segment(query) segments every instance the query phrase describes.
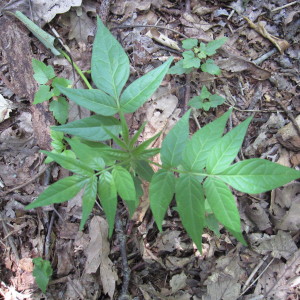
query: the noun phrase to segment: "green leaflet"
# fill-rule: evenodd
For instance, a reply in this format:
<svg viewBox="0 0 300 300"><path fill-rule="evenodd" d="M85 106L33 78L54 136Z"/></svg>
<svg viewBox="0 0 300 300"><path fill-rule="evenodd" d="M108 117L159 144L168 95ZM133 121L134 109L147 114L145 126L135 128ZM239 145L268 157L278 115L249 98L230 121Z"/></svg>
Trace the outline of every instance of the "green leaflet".
<svg viewBox="0 0 300 300"><path fill-rule="evenodd" d="M149 72L143 76L139 78L132 83L126 88L121 96L120 104L121 108L120 108L122 112L127 113L132 113L145 103L157 89L160 85L164 77L168 71L170 65L173 59L174 58L169 58L166 62L157 68Z"/></svg>
<svg viewBox="0 0 300 300"><path fill-rule="evenodd" d="M154 172L152 168L149 164L149 163L143 160L139 160L133 162L135 172L143 179L149 182L151 181L152 177L154 174Z"/></svg>
<svg viewBox="0 0 300 300"><path fill-rule="evenodd" d="M201 70L204 72L206 72L213 75L220 75L221 73L221 72L220 68L216 65L212 59L207 59L205 63L201 64Z"/></svg>
<svg viewBox="0 0 300 300"><path fill-rule="evenodd" d="M217 177L237 190L246 193L253 194L262 193L274 189L283 185L293 180L300 178L300 172L290 168L281 165L276 163L273 163L267 160L259 159L253 159L245 160L237 163L229 167L218 174Z"/></svg>
<svg viewBox="0 0 300 300"><path fill-rule="evenodd" d="M187 50L191 49L197 46L198 44L198 39L190 38L183 40L182 43L182 47Z"/></svg>
<svg viewBox="0 0 300 300"><path fill-rule="evenodd" d="M54 100L50 103L49 108L52 112L56 120L61 124L65 124L68 118L69 112L69 104L65 98L64 97L60 97L56 100Z"/></svg>
<svg viewBox="0 0 300 300"><path fill-rule="evenodd" d="M45 293L50 279L52 275L53 271L50 261L46 260L44 260L40 257L38 257L32 259L34 265L33 274L34 278L35 276L35 280L39 288Z"/></svg>
<svg viewBox="0 0 300 300"><path fill-rule="evenodd" d="M228 39L227 37L223 37L223 38L218 39L210 42L205 45L205 50L202 51L204 51L206 55L210 56L215 54L217 49L218 49L224 44L225 44Z"/></svg>
<svg viewBox="0 0 300 300"><path fill-rule="evenodd" d="M175 178L173 173L165 170L161 170L154 174L150 184L149 192L150 200L150 207L159 230L162 231L162 223L164 219L167 209L172 199L175 192Z"/></svg>
<svg viewBox="0 0 300 300"><path fill-rule="evenodd" d="M53 68L52 66L48 66L42 62L33 58L32 61L32 65L34 73L33 78L40 84L46 84L49 80L54 78L55 77L55 73Z"/></svg>
<svg viewBox="0 0 300 300"><path fill-rule="evenodd" d="M75 135L87 140L94 141L102 141L110 139L110 137L105 130L106 129L112 133L116 135L120 133L121 127L119 121L113 117L109 117L96 115L90 117L68 123L64 125L56 126L52 126L51 128L56 131L60 131L68 134Z"/></svg>
<svg viewBox="0 0 300 300"><path fill-rule="evenodd" d="M208 174L218 174L229 166L237 155L243 142L243 140L252 117L250 117L244 121L240 124L234 128L219 140L217 144L213 147L208 156L206 166Z"/></svg>
<svg viewBox="0 0 300 300"><path fill-rule="evenodd" d="M50 205L56 203L61 203L67 201L76 196L86 183L88 179L75 175L68 177L64 178L51 185L41 194L40 194L38 198L24 208L27 209L32 209L38 207Z"/></svg>
<svg viewBox="0 0 300 300"><path fill-rule="evenodd" d="M233 232L237 232L241 233L241 229L240 218L238 210L236 206L235 200L230 190L226 184L219 180L212 178L208 177L204 183L204 189L206 198L215 216L218 220L222 224ZM235 236L239 240L240 236Z"/></svg>
<svg viewBox="0 0 300 300"><path fill-rule="evenodd" d="M192 68L199 68L200 66L200 59L196 57L193 51L189 50L190 51L185 51L182 53L183 59L183 68L187 69Z"/></svg>
<svg viewBox="0 0 300 300"><path fill-rule="evenodd" d="M112 172L112 175L116 185L117 191L121 198L126 201L135 201L136 197L136 193L133 179L130 173L124 168L120 166L115 166Z"/></svg>
<svg viewBox="0 0 300 300"><path fill-rule="evenodd" d="M42 150L41 152L45 154L51 158L56 162L62 166L62 167L82 176L91 176L94 174L94 170L90 167L86 165L87 164L80 161L70 157L64 155Z"/></svg>
<svg viewBox="0 0 300 300"><path fill-rule="evenodd" d="M96 200L97 190L97 176L93 176L91 177L90 177L86 184L82 198L82 218L80 224L80 230L83 230L83 228L94 206Z"/></svg>
<svg viewBox="0 0 300 300"><path fill-rule="evenodd" d="M232 110L230 110L224 114L220 117L214 121L208 124L196 132L192 137L187 143L184 149L183 153L182 164L186 170L198 172L205 167L207 158L210 152L214 146L220 139L224 131L226 123L230 115Z"/></svg>
<svg viewBox="0 0 300 300"><path fill-rule="evenodd" d="M77 138L69 139L70 138L65 138L68 143L69 144L76 155L82 162L87 164L90 168L97 170L101 170L105 168L105 163L103 158L103 154L101 152L102 149L98 150L91 147L83 143Z"/></svg>
<svg viewBox="0 0 300 300"><path fill-rule="evenodd" d="M184 115L175 125L167 135L163 141L160 153L161 155L161 160L164 166L171 167L177 167L181 163L182 159L182 153L183 151L189 136L189 121L190 109Z"/></svg>
<svg viewBox="0 0 300 300"><path fill-rule="evenodd" d="M112 174L106 171L100 175L98 183L98 193L100 200L102 206L108 221L109 227L109 237L111 237L113 232L116 212L117 208L117 192L115 183Z"/></svg>
<svg viewBox="0 0 300 300"><path fill-rule="evenodd" d="M102 91L97 89L88 89L90 90L82 89L76 89L66 88L61 86L57 86L58 90L65 95L70 99L77 104L90 110L98 114L105 116L112 116L118 112L118 108L116 102L113 97L108 95Z"/></svg>
<svg viewBox="0 0 300 300"><path fill-rule="evenodd" d="M34 101L33 104L38 104L47 101L53 97L53 93L54 92L50 91L50 86L46 85L40 85L39 88L34 97Z"/></svg>
<svg viewBox="0 0 300 300"><path fill-rule="evenodd" d="M202 185L198 182L197 178L192 175L188 174L184 174L177 179L175 191L176 197L177 209L179 213L182 223L185 229L196 245L199 251L202 252L202 235L203 229L205 222L205 217L204 198Z"/></svg>
<svg viewBox="0 0 300 300"><path fill-rule="evenodd" d="M191 72L195 69L193 68L189 68L187 69L183 67L184 60L182 59L180 60L173 66L169 69L168 74L175 74L179 75L192 73Z"/></svg>
<svg viewBox="0 0 300 300"><path fill-rule="evenodd" d="M99 17L97 20L97 31L93 46L91 66L91 71L92 79L96 86L103 91L111 96L118 101L121 92L129 76L129 61L125 52L120 44L103 24Z"/></svg>

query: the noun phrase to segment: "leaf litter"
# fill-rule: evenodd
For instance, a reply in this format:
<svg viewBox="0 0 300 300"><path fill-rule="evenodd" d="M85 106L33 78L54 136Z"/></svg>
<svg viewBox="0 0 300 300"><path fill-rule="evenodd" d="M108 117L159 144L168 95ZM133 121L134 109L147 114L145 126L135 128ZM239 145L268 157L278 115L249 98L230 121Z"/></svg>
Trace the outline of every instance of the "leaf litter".
<svg viewBox="0 0 300 300"><path fill-rule="evenodd" d="M135 221L139 227L133 229L131 235L136 237L128 242L128 255L132 271L131 293L141 299L248 299L262 297L268 299L284 299L299 296L299 234L299 190L298 183L292 183L287 186L267 194L247 198L245 212L250 221L245 223L244 229L252 246L251 250L240 246L220 227L220 237L216 237L208 229L203 235L204 248L203 255L194 251L193 245L182 230L176 211L171 207L163 225L164 231L159 234L147 211L147 200ZM223 84L239 109L258 110L256 123L250 127L249 134L244 143L243 153L246 157L263 156L273 159L283 156L287 165L294 156L294 166L299 167L296 157L299 153L298 134L284 112L271 99L279 99L295 117L297 122L299 95L297 88L297 46L293 42L299 40L297 17L298 4L271 12L286 1L269 1L266 5L259 1L243 4L241 0L230 3L233 12L224 4L212 5L208 2L191 1L191 13L185 13L183 1L117 1L110 9L111 25L154 24L158 21L191 37L197 37L205 42L223 35L230 35L230 42L221 50L216 62L223 70L224 80L216 81L211 77L193 76L194 90L206 80L213 82L212 87L223 91ZM60 216L55 219L53 234L57 240L51 248L51 257L58 274L57 278L68 278L59 285L66 293L66 299L92 299L91 292L98 296L102 293L112 299L120 287L121 266L118 251L112 251L116 246L113 238L110 244L107 238L107 225L104 219L98 216L91 218L89 227L83 232L76 232L79 223L80 213L80 197L72 203L56 208ZM45 177L3 198L3 210L22 263L18 267L13 252L8 252L9 244L4 248L0 290L13 297L39 299L38 291L32 294L33 281L30 271L23 263L43 254L47 229L53 208L44 209L37 215L24 215L23 207L43 190ZM25 112L13 106L7 121L14 125L3 126L4 122L0 123L1 133L1 181L6 189L20 183L37 172L41 160L35 147L36 129L48 126L41 122L32 123L31 112ZM39 10L35 17L39 24L47 23L54 18L53 26L59 25L64 15L57 15L76 7L69 13L71 36L62 28L57 28L62 36L69 40L74 57L82 69L89 70L90 40L93 34L92 20L96 13L95 7L89 1L67 1L64 8L60 5L54 5L53 9ZM149 138L162 129L168 131L179 118L181 102L185 91L184 78L176 78L175 88L168 77L164 85L132 119L133 129L146 120L148 124L139 141ZM117 29L113 34L120 34L129 52L133 49L133 75L156 66L156 58L166 57L170 55L161 45L145 36L149 28ZM272 49L272 43L250 28L240 14L247 16L255 23L263 19L263 13L269 16L268 25L263 28L271 35L279 37L291 44L289 48L262 61L258 66L253 62ZM5 63L9 66L2 70L15 80L15 95L3 96L15 104L19 96L24 96L20 81L16 76L16 67L9 63L9 56L4 52ZM211 112L201 113L198 120L202 126L228 109L223 106ZM243 295L244 285L263 257L268 257L252 278L252 287ZM73 81L71 68L61 64L56 68ZM160 33L178 43L179 37L170 31L158 29ZM49 52L37 45L37 50L42 58L51 61ZM243 112L236 111L233 117L232 126L243 120ZM253 101L258 80L262 84L258 101ZM57 178L64 176L64 171L54 168L49 171ZM56 291L59 286L55 283L49 287L56 299L62 299ZM263 110L277 111L269 118L264 115ZM0 89L8 87L1 76ZM78 118L81 112L76 110L73 119ZM243 201L242 195L236 194L239 203ZM79 26L78 17L82 18L81 23L89 25ZM11 273L16 278L10 286ZM9 238L2 234L3 242L7 242ZM176 10L181 12L180 19L175 15ZM23 43L28 43L28 37L24 36ZM232 29L226 25L229 18ZM283 22L288 28L281 30ZM140 50L144 51L142 56L137 55ZM12 148L12 141L19 141ZM197 127L191 119L191 126ZM33 86L28 86L29 94ZM33 139L25 140L33 134ZM139 33L130 36L135 30ZM80 8L84 12L80 17ZM20 75L25 72L19 69Z"/></svg>

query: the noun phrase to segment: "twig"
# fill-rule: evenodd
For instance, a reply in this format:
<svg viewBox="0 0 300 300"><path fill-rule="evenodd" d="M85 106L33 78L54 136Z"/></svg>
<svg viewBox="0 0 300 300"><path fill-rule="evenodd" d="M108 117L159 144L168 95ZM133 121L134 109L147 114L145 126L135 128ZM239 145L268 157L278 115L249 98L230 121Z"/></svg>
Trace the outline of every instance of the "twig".
<svg viewBox="0 0 300 300"><path fill-rule="evenodd" d="M287 115L291 121L296 131L300 138L300 128L298 124L290 111L287 110L287 109L279 100L275 99L276 100L272 100L281 107Z"/></svg>
<svg viewBox="0 0 300 300"><path fill-rule="evenodd" d="M287 4L280 7L278 7L276 8L271 10L271 12L274 12L282 9L293 5L298 3L300 1L294 1L292 2Z"/></svg>
<svg viewBox="0 0 300 300"><path fill-rule="evenodd" d="M57 212L53 211L48 228L46 237L45 242L44 251L45 255L45 259L48 260L49 260L50 256L49 250L51 241L51 234L55 217Z"/></svg>
<svg viewBox="0 0 300 300"><path fill-rule="evenodd" d="M20 258L16 247L12 236L10 234L6 224L3 217L2 213L0 211L0 215L2 222L3 228L6 236L7 236L9 244L12 250L12 251L14 254L17 262L19 262Z"/></svg>
<svg viewBox="0 0 300 300"><path fill-rule="evenodd" d="M102 0L99 10L99 14L98 12L100 18L105 25L106 25L108 16L109 15L109 11L111 3L111 0Z"/></svg>
<svg viewBox="0 0 300 300"><path fill-rule="evenodd" d="M252 63L256 64L257 65L261 64L263 62L275 53L278 52L277 48L275 48L273 49L268 52L264 54L260 57L252 61Z"/></svg>
<svg viewBox="0 0 300 300"><path fill-rule="evenodd" d="M119 300L125 300L130 299L128 292L128 290L130 278L131 271L128 264L127 254L126 247L126 236L124 233L122 222L120 218L120 214L118 212L116 215L116 230L119 243L120 247L120 251L122 260L122 264L123 278L121 294L118 299Z"/></svg>
<svg viewBox="0 0 300 300"><path fill-rule="evenodd" d="M224 104L234 109L235 110L243 112L253 112L268 113L274 113L283 112L285 111L271 110L254 110L250 109L246 110L237 108L238 107L232 106L232 105L225 102L224 103Z"/></svg>
<svg viewBox="0 0 300 300"><path fill-rule="evenodd" d="M24 187L35 180L39 177L49 168L50 164L48 164L43 167L41 171L40 171L35 175L28 181L7 191L2 192L1 195L2 196L4 196L16 190L20 189Z"/></svg>
<svg viewBox="0 0 300 300"><path fill-rule="evenodd" d="M186 39L187 38L189 37L184 34L183 34L178 31L164 26L154 25L136 25L132 24L134 25L124 25L116 26L109 29L112 30L118 29L135 28L143 27L148 28L155 28L167 30L171 31L177 34Z"/></svg>

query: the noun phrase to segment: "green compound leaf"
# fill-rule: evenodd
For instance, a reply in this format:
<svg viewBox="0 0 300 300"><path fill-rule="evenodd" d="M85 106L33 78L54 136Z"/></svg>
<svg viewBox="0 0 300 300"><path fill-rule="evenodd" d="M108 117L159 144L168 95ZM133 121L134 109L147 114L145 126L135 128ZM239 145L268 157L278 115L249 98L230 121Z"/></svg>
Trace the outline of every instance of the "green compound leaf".
<svg viewBox="0 0 300 300"><path fill-rule="evenodd" d="M184 60L182 59L180 60L173 66L169 69L168 74L174 74L178 75L187 74L191 73L194 69L195 68L184 68L183 65Z"/></svg>
<svg viewBox="0 0 300 300"><path fill-rule="evenodd" d="M111 96L118 101L121 92L129 76L129 60L123 48L115 38L103 24L99 17L97 20L97 31L93 46L91 65L91 71L92 79L96 86L103 91Z"/></svg>
<svg viewBox="0 0 300 300"><path fill-rule="evenodd" d="M104 169L105 167L104 157L103 153L101 153L102 148L98 149L93 148L83 143L77 138L69 139L70 138L65 138L80 161L81 161L91 168L98 171ZM110 149L108 146L106 148Z"/></svg>
<svg viewBox="0 0 300 300"><path fill-rule="evenodd" d="M221 139L214 147L210 152L209 157L208 155L206 167L209 174L218 174L229 166L237 155L239 150L241 146L249 124L251 121L252 117L250 117L244 121L240 124L234 128L224 136Z"/></svg>
<svg viewBox="0 0 300 300"><path fill-rule="evenodd" d="M112 172L112 175L116 185L117 191L121 198L126 201L135 201L136 197L136 192L134 182L132 177L130 173L124 168L120 166L115 166Z"/></svg>
<svg viewBox="0 0 300 300"><path fill-rule="evenodd" d="M50 86L46 85L40 85L40 86L34 97L34 101L33 104L36 104L41 103L47 101L53 97L53 93L54 92L50 91Z"/></svg>
<svg viewBox="0 0 300 300"><path fill-rule="evenodd" d="M182 223L185 229L196 245L199 251L202 252L202 236L203 228L205 224L205 216L204 197L202 185L199 182L193 175L188 174L184 174L180 177L179 177L176 183L176 197L177 209L179 213Z"/></svg>
<svg viewBox="0 0 300 300"><path fill-rule="evenodd" d="M185 51L182 53L183 59L183 66L185 69L194 68L199 68L200 66L200 59L196 57L193 51L189 50L190 51Z"/></svg>
<svg viewBox="0 0 300 300"><path fill-rule="evenodd" d="M235 200L230 190L227 185L223 182L214 178L208 177L204 183L204 189L206 198L215 216L218 220L221 223L227 228L231 230L231 232L239 232L241 235L241 228L239 212L238 211ZM239 240L240 234L235 237ZM243 242L243 240L240 241Z"/></svg>
<svg viewBox="0 0 300 300"><path fill-rule="evenodd" d="M196 132L192 137L187 143L184 149L183 154L182 164L186 170L194 171L196 172L203 169L205 167L207 158L210 152L215 145L221 138L223 134L225 127L227 121L232 111L231 109L224 114L220 117L214 121L208 124Z"/></svg>
<svg viewBox="0 0 300 300"><path fill-rule="evenodd" d="M34 265L33 274L34 278L35 276L35 280L39 288L45 293L50 279L53 273L53 269L52 269L50 261L46 260L44 260L40 257L36 258L33 258L32 260Z"/></svg>
<svg viewBox="0 0 300 300"><path fill-rule="evenodd" d="M190 38L183 40L182 43L182 47L187 50L189 50L197 46L198 44L198 39Z"/></svg>
<svg viewBox="0 0 300 300"><path fill-rule="evenodd" d="M40 84L45 84L51 79L55 77L55 73L53 68L52 66L48 66L42 62L38 60L34 59L32 59L32 65L34 73L33 78Z"/></svg>
<svg viewBox="0 0 300 300"><path fill-rule="evenodd" d="M107 134L107 130L116 135L120 133L121 129L120 122L116 118L112 117L108 117L97 115L95 115L90 117L68 123L64 125L50 127L54 130L63 132L67 134L75 135L87 140L94 141L102 141L110 139L110 135Z"/></svg>
<svg viewBox="0 0 300 300"><path fill-rule="evenodd" d="M221 73L221 72L220 68L216 65L212 59L208 59L205 63L201 64L201 70L204 72L206 72L213 75L220 75Z"/></svg>
<svg viewBox="0 0 300 300"><path fill-rule="evenodd" d="M66 88L71 85L71 81L67 79L59 77L55 77L52 82L54 96L59 96L61 93L57 87L59 87L61 86Z"/></svg>
<svg viewBox="0 0 300 300"><path fill-rule="evenodd" d="M164 219L167 209L174 195L175 191L175 178L173 173L165 170L160 170L154 174L150 184L149 192L150 198L150 206L156 223L159 230L162 231L162 223Z"/></svg>
<svg viewBox="0 0 300 300"><path fill-rule="evenodd" d="M91 168L85 163L70 157L66 156L62 154L58 154L51 152L42 150L41 152L45 154L51 158L56 162L62 166L62 167L75 173L84 176L91 176L94 174L94 170Z"/></svg>
<svg viewBox="0 0 300 300"><path fill-rule="evenodd" d="M65 95L71 100L77 104L90 110L98 114L105 116L113 116L118 110L117 104L113 97L110 96L100 90L94 89L87 90L85 89L75 89L67 88L60 86L55 87Z"/></svg>
<svg viewBox="0 0 300 300"><path fill-rule="evenodd" d="M56 150L60 152L64 150L65 148L65 146L63 142L64 134L62 132L58 132L53 130L50 130L50 135L52 140L51 145L52 146L54 150Z"/></svg>
<svg viewBox="0 0 300 300"><path fill-rule="evenodd" d="M175 125L167 135L162 143L162 147L160 152L161 156L161 160L165 166L170 167L177 167L181 163L182 159L182 153L188 139L189 135L189 122L190 110L183 115L183 116Z"/></svg>
<svg viewBox="0 0 300 300"><path fill-rule="evenodd" d="M60 97L56 100L54 100L50 103L49 107L50 111L52 111L53 114L55 119L61 124L65 124L68 118L69 112L69 104L65 98L64 97Z"/></svg>
<svg viewBox="0 0 300 300"><path fill-rule="evenodd" d="M96 200L97 190L97 176L93 176L88 179L88 180L86 184L82 198L82 216L80 224L80 230L83 230L85 224L94 206Z"/></svg>
<svg viewBox="0 0 300 300"><path fill-rule="evenodd" d="M136 80L127 87L121 96L120 104L121 106L121 111L125 113L132 113L145 103L157 89L160 85L162 81L168 70L173 58L171 57L163 64L157 68L149 72Z"/></svg>
<svg viewBox="0 0 300 300"><path fill-rule="evenodd" d="M218 178L230 185L237 190L245 193L254 194L262 193L276 188L281 186L289 182L300 178L300 171L295 170L267 160L259 159L253 159L245 160L237 163L231 166L217 175Z"/></svg>
<svg viewBox="0 0 300 300"><path fill-rule="evenodd" d="M205 49L204 51L206 55L210 56L216 54L216 50L220 48L223 44L225 44L228 39L229 38L224 37L223 38L217 39L210 42L206 44Z"/></svg>
<svg viewBox="0 0 300 300"><path fill-rule="evenodd" d="M84 186L88 180L74 174L74 176L64 178L51 185L34 201L25 207L25 209L32 209L38 207L49 205L56 203L61 203L67 201L76 196L79 192Z"/></svg>
<svg viewBox="0 0 300 300"><path fill-rule="evenodd" d="M109 227L109 237L111 237L113 232L116 212L117 208L117 191L115 183L112 174L107 171L105 171L100 175L98 183L98 193L100 200L102 206L108 221Z"/></svg>

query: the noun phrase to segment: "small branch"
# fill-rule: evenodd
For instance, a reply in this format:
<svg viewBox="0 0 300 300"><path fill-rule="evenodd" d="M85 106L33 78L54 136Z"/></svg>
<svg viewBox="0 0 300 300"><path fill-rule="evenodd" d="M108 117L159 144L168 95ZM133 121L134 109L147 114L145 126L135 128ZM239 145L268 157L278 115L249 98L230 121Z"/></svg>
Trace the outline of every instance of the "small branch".
<svg viewBox="0 0 300 300"><path fill-rule="evenodd" d="M106 25L108 16L109 15L109 11L111 3L111 0L102 0L101 4L99 8L99 13L98 13L100 18L105 25Z"/></svg>
<svg viewBox="0 0 300 300"><path fill-rule="evenodd" d="M120 214L118 212L116 215L116 227L117 237L119 242L122 261L123 280L122 285L121 295L119 296L118 300L125 300L130 299L130 297L128 293L128 289L129 285L131 271L128 264L127 254L126 247L126 236L124 233L122 222L120 218Z"/></svg>

